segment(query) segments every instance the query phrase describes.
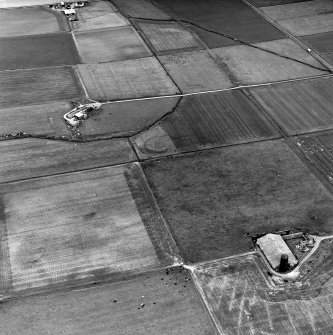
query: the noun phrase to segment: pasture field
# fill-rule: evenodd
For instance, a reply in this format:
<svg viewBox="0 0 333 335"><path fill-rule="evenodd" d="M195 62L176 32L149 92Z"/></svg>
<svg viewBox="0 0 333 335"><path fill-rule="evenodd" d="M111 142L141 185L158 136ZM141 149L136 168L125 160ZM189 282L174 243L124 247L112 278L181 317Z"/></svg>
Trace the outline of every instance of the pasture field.
<svg viewBox="0 0 333 335"><path fill-rule="evenodd" d="M201 262L239 254L253 250L251 237L257 234L292 229L314 232L333 233L332 194L327 190L288 146L285 141L274 140L192 153L169 159L157 159L144 162L143 167L158 203L185 260L189 262Z"/></svg>
<svg viewBox="0 0 333 335"><path fill-rule="evenodd" d="M101 110L95 115L88 118L80 129L80 131L84 139L93 139L110 137L115 136L129 136L144 130L155 122L162 118L166 114L170 113L176 106L179 100L179 97L166 97L168 98L142 100L136 101L124 101L113 103L104 104Z"/></svg>

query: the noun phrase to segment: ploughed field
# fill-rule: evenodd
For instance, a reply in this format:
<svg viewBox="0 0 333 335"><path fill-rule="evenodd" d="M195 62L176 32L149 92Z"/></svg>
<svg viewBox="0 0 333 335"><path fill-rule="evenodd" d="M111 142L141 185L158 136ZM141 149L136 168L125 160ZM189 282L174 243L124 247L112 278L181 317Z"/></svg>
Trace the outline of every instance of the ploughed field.
<svg viewBox="0 0 333 335"><path fill-rule="evenodd" d="M211 0L199 2L188 0L120 0L106 1L92 0L75 9L78 20L70 21L61 10L52 9L48 0L0 0L0 314L1 334L258 334L329 334L333 326L332 296L333 176L333 51L332 4L330 0ZM264 256L255 245L255 238L269 233L290 234L300 232L323 237L300 266L297 280L277 279Z"/></svg>

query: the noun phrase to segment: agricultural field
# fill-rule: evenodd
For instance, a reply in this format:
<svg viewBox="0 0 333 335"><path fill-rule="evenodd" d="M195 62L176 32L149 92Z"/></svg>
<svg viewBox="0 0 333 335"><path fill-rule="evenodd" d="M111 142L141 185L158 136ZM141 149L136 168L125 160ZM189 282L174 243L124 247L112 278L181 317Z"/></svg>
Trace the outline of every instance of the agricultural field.
<svg viewBox="0 0 333 335"><path fill-rule="evenodd" d="M331 1L325 0L318 0L314 1L307 1L303 3L293 1L289 3L287 2L284 4L279 5L267 6L260 8L261 11L272 19L276 21L282 19L290 19L300 17L309 16L327 13L333 9L333 5Z"/></svg>
<svg viewBox="0 0 333 335"><path fill-rule="evenodd" d="M332 65L333 63L333 53L329 53L331 54L323 54L321 55L324 60L328 62L328 63Z"/></svg>
<svg viewBox="0 0 333 335"><path fill-rule="evenodd" d="M233 46L214 49L215 53L219 58L234 75L240 84L259 84L267 82L271 82L287 80L318 75L325 73L325 68L315 59L294 42L288 39L282 39L268 42L258 43L253 47L244 45L238 46Z"/></svg>
<svg viewBox="0 0 333 335"><path fill-rule="evenodd" d="M297 144L303 152L306 157L312 164L318 168L331 185L333 182L333 146L332 131L316 134L306 135L302 136L297 139Z"/></svg>
<svg viewBox="0 0 333 335"><path fill-rule="evenodd" d="M0 38L0 70L23 69L30 68L47 67L77 64L81 62L80 58L71 35L67 34L60 33L56 34L50 34L14 37L10 38Z"/></svg>
<svg viewBox="0 0 333 335"><path fill-rule="evenodd" d="M26 7L22 8L8 10L6 9L0 9L0 18L1 22L0 35L1 37L26 36L54 33L62 31L68 31L69 27L66 19L60 13L51 10L45 7L41 7L33 8Z"/></svg>
<svg viewBox="0 0 333 335"><path fill-rule="evenodd" d="M279 20L276 22L288 31L295 36L303 36L324 33L332 30L333 14L329 13L330 14L318 14L313 16L309 16L290 19L283 20Z"/></svg>
<svg viewBox="0 0 333 335"><path fill-rule="evenodd" d="M180 2L176 0L156 0L156 3L162 7L173 18L192 22L200 26L203 26L211 30L230 35L234 38L250 43L258 43L266 41L274 40L283 38L283 34L276 28L269 23L240 0L232 1L222 1L210 0L196 4L195 6L191 5L191 0L185 0ZM193 28L209 47L220 47L221 45L217 45L216 34L213 33L201 35L203 29L197 28ZM222 44L226 42L222 38Z"/></svg>
<svg viewBox="0 0 333 335"><path fill-rule="evenodd" d="M144 44L140 37L132 27L119 27L110 29L96 30L85 32L76 33L75 36L79 51L84 63L98 63L116 61L147 57L151 55L148 49Z"/></svg>
<svg viewBox="0 0 333 335"><path fill-rule="evenodd" d="M202 48L199 41L196 39L194 34L189 31L177 22L159 22L157 21L152 23L150 22L135 20L135 25L141 30L143 34L146 38L151 47L157 54L161 54L174 53L178 51L188 51Z"/></svg>
<svg viewBox="0 0 333 335"><path fill-rule="evenodd" d="M300 82L288 83L266 87L251 88L251 92L272 116L289 135L293 135L329 129L333 127L333 113L331 108L333 101L331 94L333 87L333 77L327 77L311 80L305 80Z"/></svg>
<svg viewBox="0 0 333 335"><path fill-rule="evenodd" d="M32 6L45 5L49 3L49 0L1 0L0 3L0 8L14 8L19 7Z"/></svg>
<svg viewBox="0 0 333 335"><path fill-rule="evenodd" d="M35 136L40 136L44 135L60 137L63 136L68 138L71 133L64 123L63 116L72 107L70 102L66 101L59 101L51 102L51 101L44 104L27 105L11 107L1 108L0 119L0 132L1 136L4 136L12 134L19 134L23 133ZM8 104L9 107L12 104Z"/></svg>
<svg viewBox="0 0 333 335"><path fill-rule="evenodd" d="M300 2L304 2L304 0L250 0L249 3L257 7L262 7L276 6L286 4L291 4Z"/></svg>
<svg viewBox="0 0 333 335"><path fill-rule="evenodd" d="M159 220L153 203L149 204L150 194L140 185L143 181L136 165L122 165L112 167L58 175L9 183L2 187L2 228L6 235L2 237L2 241L7 247L10 272L2 271L11 283L5 289L15 295L28 290L44 290L48 287L58 287L99 280L104 277L121 277L134 271L140 272L158 267L163 264L172 262L172 245L163 240L167 235L167 230L163 235L163 222L159 223L161 227L159 231L157 226L150 227L152 219L156 226ZM141 204L137 196L138 192L140 197L145 196L147 203ZM159 245L155 252L155 243ZM90 191L87 194L87 185Z"/></svg>
<svg viewBox="0 0 333 335"><path fill-rule="evenodd" d="M261 8L260 10L271 19L290 33L295 36L311 50L312 49L319 54L321 58L331 64L333 64L332 58L333 50L330 46L332 45L333 31L332 21L333 19L332 13L333 7L333 3L328 0L318 0L314 1L309 1L298 3L288 3L278 6L270 6Z"/></svg>
<svg viewBox="0 0 333 335"><path fill-rule="evenodd" d="M116 8L108 1L93 1L95 2L90 2L82 8L78 8L77 12L79 19L78 21L71 21L71 25L74 31L88 31L98 29L119 27L121 26L125 26L129 23L120 14L116 12Z"/></svg>
<svg viewBox="0 0 333 335"><path fill-rule="evenodd" d="M242 91L233 91L219 92L183 97L173 113L168 115L153 127L133 138L134 143L139 142L141 138L145 137L152 138L147 134L153 134L155 128L161 127L170 139L179 152L192 151L217 147L227 145L280 137L279 133L256 105L249 100Z"/></svg>
<svg viewBox="0 0 333 335"><path fill-rule="evenodd" d="M0 72L0 102L2 107L4 108L44 104L50 102L51 102L83 98L84 93L82 87L79 82L75 70L71 67L49 67L51 68L36 69L5 71Z"/></svg>
<svg viewBox="0 0 333 335"><path fill-rule="evenodd" d="M295 285L285 283L286 287L283 291L273 286L272 282L267 274L261 260L255 255L242 256L197 267L194 272L195 279L210 305L213 317L221 333L226 334L244 334L256 332L260 334L314 334L319 332L330 333L332 319L331 308L333 300L332 291L332 280L330 276L332 269L332 251L324 266L324 274L319 274L312 285L317 287L309 290L305 280Z"/></svg>
<svg viewBox="0 0 333 335"><path fill-rule="evenodd" d="M28 138L21 139L13 140L8 143L0 140L0 154L2 158L0 165L0 182L5 182L63 173L67 172L84 170L97 167L115 165L134 161L136 158L127 139L114 139L110 141L106 141L83 143L77 143L69 141L55 141L50 139Z"/></svg>
<svg viewBox="0 0 333 335"><path fill-rule="evenodd" d="M326 33L318 34L307 36L301 38L301 41L305 42L308 46L312 48L319 53L323 55L329 54L333 54L333 47L331 43L331 42L333 38L333 32L328 32Z"/></svg>
<svg viewBox="0 0 333 335"><path fill-rule="evenodd" d="M121 0L114 0L113 2L119 10L123 13L128 17L135 17L152 19L161 20L166 20L170 19L169 15L168 15L153 4L148 0L133 1L125 0L127 1Z"/></svg>
<svg viewBox="0 0 333 335"><path fill-rule="evenodd" d="M168 55L160 56L159 59L168 72L171 77L183 93L190 93L221 89L225 89L233 87L234 85L228 75L226 69L206 51L198 51L194 52L190 52Z"/></svg>
<svg viewBox="0 0 333 335"><path fill-rule="evenodd" d="M179 102L180 98L176 97L164 97L159 99L150 99L130 101L124 101L116 103L110 103L104 104L101 110L95 115L86 120L80 130L81 134L84 139L93 139L108 138L122 136L130 136L141 132L150 127L161 119L166 115L172 112Z"/></svg>
<svg viewBox="0 0 333 335"><path fill-rule="evenodd" d="M332 234L332 211L333 197L302 162L284 141L276 140L187 154L170 160L162 159L147 161L144 165L144 170L161 210L170 226L174 237L185 260L192 263L217 259L254 250L251 237L257 234L264 234L270 231L279 231L293 228L310 232L319 232Z"/></svg>
<svg viewBox="0 0 333 335"><path fill-rule="evenodd" d="M178 89L173 83L163 68L155 58L151 57L100 64L86 64L78 66L79 72L88 92L88 96L93 99L102 101L115 100L121 100L154 96L173 95L178 93Z"/></svg>
<svg viewBox="0 0 333 335"><path fill-rule="evenodd" d="M2 327L12 334L35 334L39 331L46 333L53 332L56 324L57 331L74 334L110 334L125 335L134 333L143 335L150 334L176 334L180 333L186 335L216 335L217 333L214 329L207 312L205 311L188 272L176 270L171 271L159 270L133 279L86 289L47 295L46 299L42 295L9 302L6 314L0 314L0 320ZM33 320L29 318L34 315Z"/></svg>
<svg viewBox="0 0 333 335"><path fill-rule="evenodd" d="M266 0L90 0L69 6L44 0L0 0L0 330L0 334L111 335L143 334L228 335L328 335L333 327L333 260L333 49L332 0ZM266 237L274 241L264 247L261 243Z"/></svg>

